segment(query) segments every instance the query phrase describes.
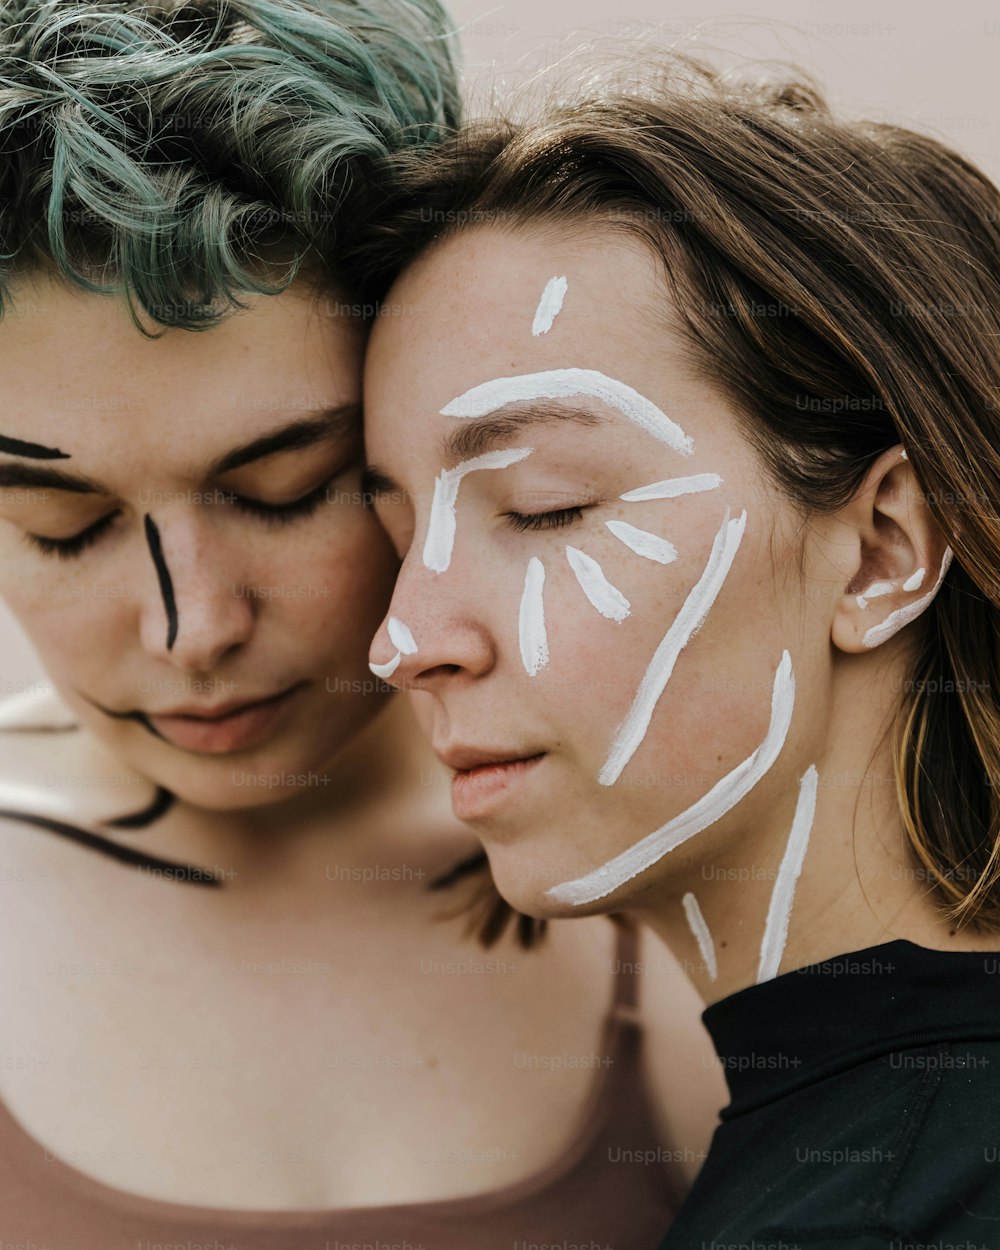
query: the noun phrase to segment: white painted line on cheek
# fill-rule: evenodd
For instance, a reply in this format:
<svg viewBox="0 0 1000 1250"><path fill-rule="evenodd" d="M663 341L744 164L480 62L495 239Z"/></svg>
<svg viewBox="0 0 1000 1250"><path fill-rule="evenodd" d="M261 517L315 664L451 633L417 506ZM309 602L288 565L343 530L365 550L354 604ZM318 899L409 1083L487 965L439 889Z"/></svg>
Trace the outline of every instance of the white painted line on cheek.
<svg viewBox="0 0 1000 1250"><path fill-rule="evenodd" d="M528 564L520 606L519 621L519 639L522 661L527 674L533 677L549 663L549 656L544 614L543 596L545 573L543 563L536 557L532 557Z"/></svg>
<svg viewBox="0 0 1000 1250"><path fill-rule="evenodd" d="M710 980L716 981L718 973L714 943L709 929L694 893L688 892L681 899L687 921L698 946L702 960L706 967Z"/></svg>
<svg viewBox="0 0 1000 1250"><path fill-rule="evenodd" d="M795 685L790 656L786 650L776 670L772 693L771 720L765 737L757 748L703 796L683 812L604 865L580 878L551 888L546 896L558 903L580 906L599 900L651 867L672 850L714 823L740 802L769 770L780 753L790 726L794 703Z"/></svg>
<svg viewBox="0 0 1000 1250"><path fill-rule="evenodd" d="M672 498L691 493L696 493L718 488L723 480L718 474L704 473L662 480L628 492L620 496L621 501L636 502Z"/></svg>
<svg viewBox="0 0 1000 1250"><path fill-rule="evenodd" d="M862 638L863 645L869 648L874 648L891 637L911 621L923 613L933 600L952 562L953 552L951 548L946 547L938 577L930 591L915 602L895 610L881 624L871 627Z"/></svg>
<svg viewBox="0 0 1000 1250"><path fill-rule="evenodd" d="M417 645L408 626L398 618L390 616L388 622L388 631L390 639L399 652L405 655L411 655L417 652Z"/></svg>
<svg viewBox="0 0 1000 1250"><path fill-rule="evenodd" d="M532 334L537 337L548 332L562 308L568 286L567 277L553 277L546 285L543 292L535 314L532 326Z"/></svg>
<svg viewBox="0 0 1000 1250"><path fill-rule="evenodd" d="M926 574L926 567L920 567L908 578L903 582L902 587L904 591L912 591L918 589L922 584Z"/></svg>
<svg viewBox="0 0 1000 1250"><path fill-rule="evenodd" d="M399 666L402 656L398 650L392 660L385 664L369 663L369 670L376 676L384 680L388 680L395 672Z"/></svg>
<svg viewBox="0 0 1000 1250"><path fill-rule="evenodd" d="M654 403L625 383L594 370L571 368L500 378L475 386L453 400L441 410L441 415L474 419L484 417L513 402L525 402L542 398L564 398L580 395L588 395L617 410L645 431L681 454L692 454L693 443L689 436Z"/></svg>
<svg viewBox="0 0 1000 1250"><path fill-rule="evenodd" d="M611 533L636 554L661 564L672 563L677 557L676 548L669 541L647 531L642 530L621 521L611 520L605 523Z"/></svg>
<svg viewBox="0 0 1000 1250"><path fill-rule="evenodd" d="M745 511L737 518L730 521L728 508L701 576L692 589L653 656L642 679L631 707L617 731L606 761L599 775L600 784L608 786L615 783L641 743L648 729L655 707L669 680L679 654L703 623L728 576L743 536L747 515Z"/></svg>
<svg viewBox="0 0 1000 1250"><path fill-rule="evenodd" d="M627 598L607 580L598 562L583 552L571 546L566 546L566 552L569 563L584 593L594 608L605 618L620 622L630 615L630 604Z"/></svg>
<svg viewBox="0 0 1000 1250"><path fill-rule="evenodd" d="M757 980L758 984L778 975L782 956L785 948L796 886L803 867L815 814L818 780L816 765L811 765L802 776L792 826L772 892L760 953Z"/></svg>
<svg viewBox="0 0 1000 1250"><path fill-rule="evenodd" d="M429 523L423 551L424 566L433 572L441 573L447 570L451 562L457 525L456 505L461 480L472 471L504 469L532 455L533 448L518 448L488 453L468 460L451 469L443 469L436 480Z"/></svg>

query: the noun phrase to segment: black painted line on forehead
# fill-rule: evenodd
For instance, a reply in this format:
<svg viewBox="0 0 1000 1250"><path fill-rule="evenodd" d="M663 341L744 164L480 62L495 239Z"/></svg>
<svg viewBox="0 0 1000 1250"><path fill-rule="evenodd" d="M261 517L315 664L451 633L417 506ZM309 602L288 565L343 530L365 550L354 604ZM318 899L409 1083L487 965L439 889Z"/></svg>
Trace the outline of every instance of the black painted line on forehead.
<svg viewBox="0 0 1000 1250"><path fill-rule="evenodd" d="M69 459L70 455L58 449L47 447L43 445L18 439L0 434L0 451L27 458L40 460Z"/></svg>
<svg viewBox="0 0 1000 1250"><path fill-rule="evenodd" d="M175 796L168 790L161 786L157 786L154 798L146 807L136 812L102 822L106 826L124 830L145 829L168 812L175 803Z"/></svg>
<svg viewBox="0 0 1000 1250"><path fill-rule="evenodd" d="M170 880L213 888L223 888L222 880L213 872L183 863L145 854L65 822L40 815L9 809L0 809L0 818L27 824L62 836L86 848L106 855L118 861L135 867L153 871L168 871Z"/></svg>
<svg viewBox="0 0 1000 1250"><path fill-rule="evenodd" d="M171 650L176 642L179 626L175 594L171 575L165 558L159 529L151 515L147 514L143 518L146 539L157 574L161 593L167 617L167 651Z"/></svg>

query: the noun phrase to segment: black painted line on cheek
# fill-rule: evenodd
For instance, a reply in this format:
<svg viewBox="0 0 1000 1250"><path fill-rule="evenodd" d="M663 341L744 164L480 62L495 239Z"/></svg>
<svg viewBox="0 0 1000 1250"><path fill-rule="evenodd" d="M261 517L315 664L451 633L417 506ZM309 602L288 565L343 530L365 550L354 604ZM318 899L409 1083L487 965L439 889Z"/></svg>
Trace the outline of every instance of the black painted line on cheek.
<svg viewBox="0 0 1000 1250"><path fill-rule="evenodd" d="M168 871L170 880L214 888L222 888L223 883L215 873L183 863L145 854L67 823L47 817L10 809L0 809L0 818L20 822L55 833L89 849L102 853L120 862L153 871Z"/></svg>
<svg viewBox="0 0 1000 1250"><path fill-rule="evenodd" d="M78 690L80 697L109 718L117 720L130 720L137 723L153 736L162 741L167 741L154 726L146 714L140 711L119 712L108 708Z"/></svg>
<svg viewBox="0 0 1000 1250"><path fill-rule="evenodd" d="M161 786L157 786L155 796L151 803L139 811L116 818L102 822L109 827L126 830L145 829L168 812L175 803L175 796L168 790Z"/></svg>
<svg viewBox="0 0 1000 1250"><path fill-rule="evenodd" d="M6 436L0 434L0 451L26 458L39 460L70 459L70 455L60 450Z"/></svg>
<svg viewBox="0 0 1000 1250"><path fill-rule="evenodd" d="M144 516L144 528L148 546L157 574L168 622L166 647L168 651L173 648L178 634L179 626L173 582L163 552L160 531L150 514Z"/></svg>

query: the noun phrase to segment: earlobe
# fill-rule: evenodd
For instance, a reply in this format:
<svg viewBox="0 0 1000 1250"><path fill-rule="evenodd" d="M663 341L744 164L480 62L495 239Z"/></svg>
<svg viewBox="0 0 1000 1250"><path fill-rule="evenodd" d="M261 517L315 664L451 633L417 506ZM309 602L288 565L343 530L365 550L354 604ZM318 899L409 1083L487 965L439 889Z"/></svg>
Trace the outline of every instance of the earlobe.
<svg viewBox="0 0 1000 1250"><path fill-rule="evenodd" d="M831 641L842 652L857 654L876 648L921 615L935 599L953 558L902 448L896 447L882 454L871 467L863 485L843 511L840 519L853 530L854 567L839 599L831 626ZM932 585L927 586L929 569L938 569Z"/></svg>

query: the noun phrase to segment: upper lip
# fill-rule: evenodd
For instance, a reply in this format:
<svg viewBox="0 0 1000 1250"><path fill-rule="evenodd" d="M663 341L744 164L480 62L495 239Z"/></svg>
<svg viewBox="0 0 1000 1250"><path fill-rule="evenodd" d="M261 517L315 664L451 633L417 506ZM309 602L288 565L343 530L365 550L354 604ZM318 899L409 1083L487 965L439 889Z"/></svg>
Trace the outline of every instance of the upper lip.
<svg viewBox="0 0 1000 1250"><path fill-rule="evenodd" d="M459 745L455 745L445 748L435 748L439 758L448 767L458 771L468 771L475 768L493 765L504 765L531 758L543 753L538 751L515 751L502 748L483 748Z"/></svg>
<svg viewBox="0 0 1000 1250"><path fill-rule="evenodd" d="M297 686L291 686L272 694L264 695L256 699L233 701L210 708L196 707L192 706L147 714L155 719L179 717L209 721L221 720L255 706L275 700L291 692Z"/></svg>

